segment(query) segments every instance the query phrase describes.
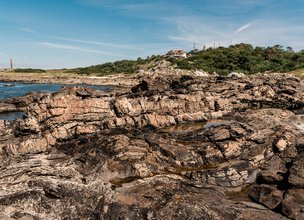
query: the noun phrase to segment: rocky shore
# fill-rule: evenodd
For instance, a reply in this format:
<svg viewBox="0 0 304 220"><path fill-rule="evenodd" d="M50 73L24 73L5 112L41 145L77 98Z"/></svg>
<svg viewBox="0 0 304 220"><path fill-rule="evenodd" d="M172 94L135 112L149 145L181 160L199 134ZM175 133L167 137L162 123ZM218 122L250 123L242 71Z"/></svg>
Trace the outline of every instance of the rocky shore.
<svg viewBox="0 0 304 220"><path fill-rule="evenodd" d="M304 118L303 114L304 100L304 81L287 74L272 74L249 77L191 76L151 76L139 78L141 82L129 89L105 92L84 88L73 88L67 87L56 93L47 93L29 96L31 104L22 106L26 112L23 119L15 121L0 121L0 157L2 162L0 166L0 219L226 219L304 219Z"/></svg>
<svg viewBox="0 0 304 220"><path fill-rule="evenodd" d="M18 73L0 73L0 81L7 82L14 82L37 83L41 83L64 84L76 84L99 85L107 85L124 87L128 87L133 85L139 82L137 78L133 76L119 75L115 75L99 77L95 76L87 76L75 75L71 76L67 75L57 75L53 76L52 74L43 75L45 74Z"/></svg>

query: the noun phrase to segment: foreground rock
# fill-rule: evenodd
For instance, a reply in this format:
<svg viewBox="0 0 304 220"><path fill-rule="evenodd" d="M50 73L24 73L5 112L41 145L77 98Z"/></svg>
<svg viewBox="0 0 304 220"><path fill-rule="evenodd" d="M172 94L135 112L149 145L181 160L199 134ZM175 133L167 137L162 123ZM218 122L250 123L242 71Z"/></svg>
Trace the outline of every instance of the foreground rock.
<svg viewBox="0 0 304 220"><path fill-rule="evenodd" d="M0 214L2 219L264 219L303 219L304 205L304 179L303 171L304 122L303 113L304 82L290 75L262 75L250 78L196 77L164 77L151 80L146 79L127 92L106 93L84 88L66 88L57 93L43 95L28 106L25 118L14 122L0 121L0 156L1 160L0 189Z"/></svg>

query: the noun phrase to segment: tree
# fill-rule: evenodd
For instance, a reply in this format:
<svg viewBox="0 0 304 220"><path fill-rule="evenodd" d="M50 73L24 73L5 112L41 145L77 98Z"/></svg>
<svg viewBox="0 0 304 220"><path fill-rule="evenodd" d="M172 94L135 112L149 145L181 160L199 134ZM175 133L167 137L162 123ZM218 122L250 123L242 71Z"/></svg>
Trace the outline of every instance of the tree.
<svg viewBox="0 0 304 220"><path fill-rule="evenodd" d="M287 52L294 52L292 47L289 46L285 49L287 49Z"/></svg>

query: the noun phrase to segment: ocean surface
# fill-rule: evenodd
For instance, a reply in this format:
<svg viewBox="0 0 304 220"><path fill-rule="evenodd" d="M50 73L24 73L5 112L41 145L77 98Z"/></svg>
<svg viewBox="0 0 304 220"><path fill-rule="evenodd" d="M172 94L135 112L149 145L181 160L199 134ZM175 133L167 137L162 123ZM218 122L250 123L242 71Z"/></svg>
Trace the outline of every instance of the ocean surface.
<svg viewBox="0 0 304 220"><path fill-rule="evenodd" d="M0 80L0 102L2 98L3 99L10 98L27 95L25 94L32 92L56 92L60 90L63 86L66 86L63 84L33 84L17 82L1 82ZM0 120L15 120L23 117L24 113L25 112L6 112L4 113L0 113ZM79 86L92 88L98 90L108 90L112 87L108 86L95 86L80 84L75 84L73 85L66 85L69 86Z"/></svg>
<svg viewBox="0 0 304 220"><path fill-rule="evenodd" d="M0 99L10 98L14 97L23 96L30 92L56 92L60 90L63 86L66 86L63 84L31 84L16 82L10 83L12 82L1 82L0 80ZM67 85L70 86L80 86L92 88L98 90L107 90L111 88L108 86L96 86L86 85L76 84L74 85Z"/></svg>

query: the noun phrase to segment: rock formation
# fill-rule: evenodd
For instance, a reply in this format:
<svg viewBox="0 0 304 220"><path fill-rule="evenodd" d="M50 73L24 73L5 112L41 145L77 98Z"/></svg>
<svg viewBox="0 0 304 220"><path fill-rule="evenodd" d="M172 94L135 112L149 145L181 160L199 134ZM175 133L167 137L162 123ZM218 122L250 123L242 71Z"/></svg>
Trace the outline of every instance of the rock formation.
<svg viewBox="0 0 304 220"><path fill-rule="evenodd" d="M55 94L43 94L38 98L32 99L23 119L12 122L0 121L0 156L1 160L0 187L0 219L7 219L234 219L304 219L304 213L304 120L303 116L304 98L304 82L294 76L281 74L251 76L249 77L193 77L189 76L175 77L158 77L142 79L142 82L128 91L114 92L103 92L85 88L65 88Z"/></svg>
<svg viewBox="0 0 304 220"><path fill-rule="evenodd" d="M211 75L202 70L191 70L179 69L168 61L164 60L160 61L151 63L146 66L142 66L138 72L137 75L138 78L143 78L141 77L149 76L153 78L168 76L177 76L182 77L180 76L206 77Z"/></svg>

